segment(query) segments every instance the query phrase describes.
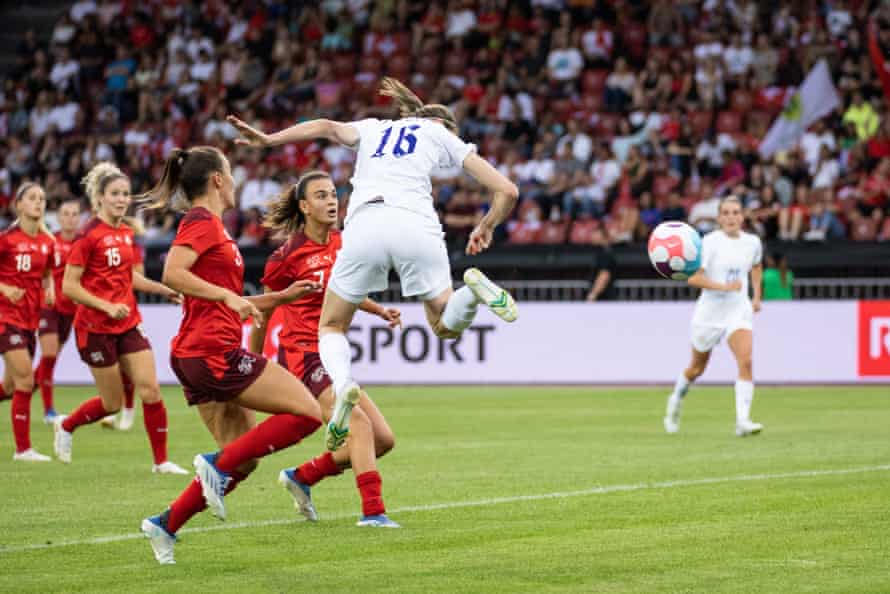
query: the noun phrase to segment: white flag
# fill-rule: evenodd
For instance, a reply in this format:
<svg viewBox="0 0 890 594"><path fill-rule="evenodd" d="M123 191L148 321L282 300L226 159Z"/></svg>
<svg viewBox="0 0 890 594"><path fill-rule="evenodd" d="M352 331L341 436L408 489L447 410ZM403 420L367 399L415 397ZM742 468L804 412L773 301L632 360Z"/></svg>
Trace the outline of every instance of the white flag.
<svg viewBox="0 0 890 594"><path fill-rule="evenodd" d="M842 104L833 83L827 62L822 58L811 70L801 86L787 102L782 112L774 122L759 147L759 152L762 157L767 158L777 151L787 149L795 145L810 125L815 121L825 116Z"/></svg>

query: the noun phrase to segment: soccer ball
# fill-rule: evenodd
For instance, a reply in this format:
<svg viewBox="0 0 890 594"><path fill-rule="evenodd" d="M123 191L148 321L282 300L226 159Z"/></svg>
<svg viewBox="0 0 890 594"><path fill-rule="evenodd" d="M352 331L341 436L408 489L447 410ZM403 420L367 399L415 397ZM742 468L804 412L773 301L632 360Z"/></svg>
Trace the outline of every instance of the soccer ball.
<svg viewBox="0 0 890 594"><path fill-rule="evenodd" d="M702 241L698 232L686 223L673 221L662 223L655 228L651 234L648 243L648 252L651 263L659 274L666 278L677 280L685 280L695 273L701 266Z"/></svg>

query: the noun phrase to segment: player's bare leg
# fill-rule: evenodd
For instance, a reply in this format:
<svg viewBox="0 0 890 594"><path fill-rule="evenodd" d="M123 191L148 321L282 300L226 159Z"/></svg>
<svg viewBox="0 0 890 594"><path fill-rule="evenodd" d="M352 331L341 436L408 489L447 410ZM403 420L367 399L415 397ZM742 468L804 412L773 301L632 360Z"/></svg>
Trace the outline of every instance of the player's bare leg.
<svg viewBox="0 0 890 594"><path fill-rule="evenodd" d="M351 363L352 351L346 335L357 308L356 304L341 297L329 287L325 294L319 325L319 354L325 368L332 380L335 400L330 419L326 424L325 439L328 450L335 451L344 443L348 435L352 409L358 404L362 393L360 388L351 376Z"/></svg>
<svg viewBox="0 0 890 594"><path fill-rule="evenodd" d="M672 434L679 432L680 414L683 400L691 384L704 373L710 358L710 352L700 352L693 348L690 365L681 373L675 384L674 388L667 401L666 414L664 418L664 426L667 433Z"/></svg>
<svg viewBox="0 0 890 594"><path fill-rule="evenodd" d="M728 344L737 361L738 369L738 378L735 383L736 419L736 435L741 437L759 434L763 429L763 424L752 422L750 415L754 392L752 365L753 335L751 330L745 329L738 329L728 338Z"/></svg>
<svg viewBox="0 0 890 594"><path fill-rule="evenodd" d="M119 409L123 400L123 388L120 378L120 368L119 363L106 367L89 367L99 395L84 402L68 416L62 415L58 416L54 423L55 436L54 445L56 457L64 463L70 463L72 459L73 433L77 427L96 422L108 415L116 413Z"/></svg>

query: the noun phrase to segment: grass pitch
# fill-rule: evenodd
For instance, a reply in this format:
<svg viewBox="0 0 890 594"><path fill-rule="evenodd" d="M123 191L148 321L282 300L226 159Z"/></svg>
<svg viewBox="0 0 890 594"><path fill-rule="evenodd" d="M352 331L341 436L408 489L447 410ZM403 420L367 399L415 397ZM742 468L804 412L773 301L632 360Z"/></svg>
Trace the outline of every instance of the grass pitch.
<svg viewBox="0 0 890 594"><path fill-rule="evenodd" d="M386 504L401 531L355 528L360 507L352 473L324 481L312 491L322 521L312 525L296 519L288 495L275 483L278 471L323 451L321 431L299 446L264 459L258 471L227 500L228 523L202 513L180 535L175 566L158 566L137 529L142 518L163 510L187 483L187 477L151 475L150 449L139 419L129 434L87 427L75 433L73 465L13 463L8 402L0 405L0 592L384 592L388 593L525 592L705 593L890 592L890 399L886 388L758 388L753 417L767 426L761 437L734 438L732 388L694 388L687 399L680 434L667 436L660 426L666 393L664 389L468 388L378 388L370 390L397 434L397 448L381 462ZM170 458L187 467L195 453L212 450L212 440L177 389L164 389L170 418ZM66 411L93 392L84 388L60 388L57 408ZM52 431L35 419L32 441L41 452L52 453Z"/></svg>

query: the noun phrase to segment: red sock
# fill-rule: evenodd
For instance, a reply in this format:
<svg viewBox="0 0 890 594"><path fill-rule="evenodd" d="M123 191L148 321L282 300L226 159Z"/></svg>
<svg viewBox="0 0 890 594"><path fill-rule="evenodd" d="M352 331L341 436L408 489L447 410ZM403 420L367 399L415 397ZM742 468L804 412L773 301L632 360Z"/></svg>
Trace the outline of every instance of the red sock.
<svg viewBox="0 0 890 594"><path fill-rule="evenodd" d="M336 475L342 472L334 460L332 452L327 452L306 462L296 470L296 477L302 483L308 486L312 486L327 477Z"/></svg>
<svg viewBox="0 0 890 594"><path fill-rule="evenodd" d="M362 511L364 516L378 515L385 513L385 508L382 496L382 479L377 471L369 471L356 476L356 482L362 498Z"/></svg>
<svg viewBox="0 0 890 594"><path fill-rule="evenodd" d="M72 432L78 427L84 425L96 422L108 415L103 405L100 397L96 396L84 402L62 422L62 427L65 431Z"/></svg>
<svg viewBox="0 0 890 594"><path fill-rule="evenodd" d="M145 428L152 448L155 464L160 464L167 461L167 437L168 427L166 410L163 401L161 400L151 404L143 402L143 415Z"/></svg>
<svg viewBox="0 0 890 594"><path fill-rule="evenodd" d="M126 375L122 374L122 378L124 389L125 398L124 399L124 408L130 409L134 409L134 387L130 379Z"/></svg>
<svg viewBox="0 0 890 594"><path fill-rule="evenodd" d="M278 414L268 418L245 434L224 447L216 461L215 466L222 472L230 473L236 468L247 461L257 459L295 444L308 435L314 432L321 424L319 419L303 415Z"/></svg>
<svg viewBox="0 0 890 594"><path fill-rule="evenodd" d="M14 437L17 453L23 452L31 447L30 436L30 414L31 394L25 391L18 390L14 392L12 399L11 414Z"/></svg>
<svg viewBox="0 0 890 594"><path fill-rule="evenodd" d="M56 363L56 357L43 356L35 372L35 380L40 390L45 413L54 408L53 395L53 383L54 367Z"/></svg>
<svg viewBox="0 0 890 594"><path fill-rule="evenodd" d="M183 492L171 505L166 527L171 534L175 534L190 518L204 510L206 506L199 479L195 478ZM226 494L231 493L239 483L247 478L247 474L235 471L230 474L231 478L226 490Z"/></svg>

